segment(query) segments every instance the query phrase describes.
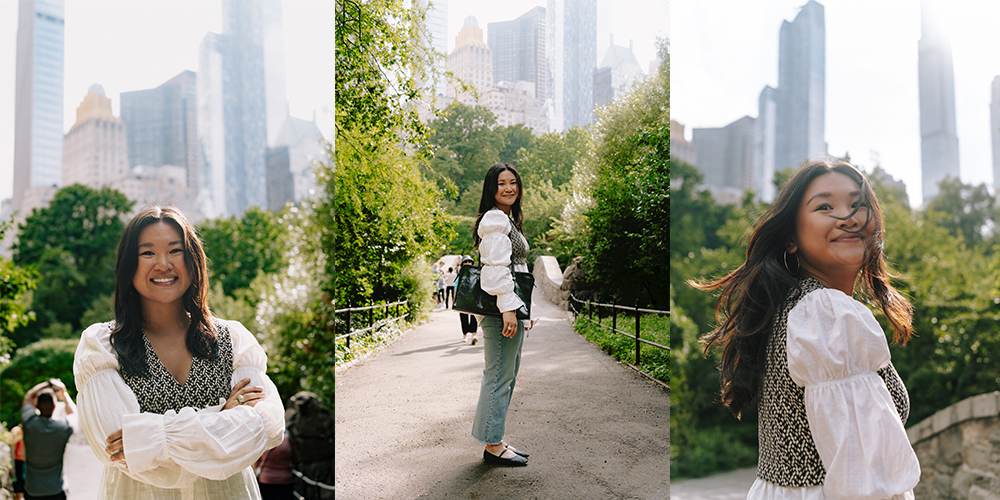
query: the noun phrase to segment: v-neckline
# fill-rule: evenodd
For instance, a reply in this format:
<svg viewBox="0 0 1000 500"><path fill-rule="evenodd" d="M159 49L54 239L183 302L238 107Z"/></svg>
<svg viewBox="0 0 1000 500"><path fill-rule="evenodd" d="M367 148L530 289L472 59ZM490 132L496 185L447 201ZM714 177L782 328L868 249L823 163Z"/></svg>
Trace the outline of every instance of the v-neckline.
<svg viewBox="0 0 1000 500"><path fill-rule="evenodd" d="M166 373L170 380L182 388L186 387L186 382L190 381L191 377L194 373L194 366L196 357L192 355L191 363L188 369L188 373L183 384L181 383L162 362L145 333L143 333L144 342L151 353L162 370Z"/></svg>

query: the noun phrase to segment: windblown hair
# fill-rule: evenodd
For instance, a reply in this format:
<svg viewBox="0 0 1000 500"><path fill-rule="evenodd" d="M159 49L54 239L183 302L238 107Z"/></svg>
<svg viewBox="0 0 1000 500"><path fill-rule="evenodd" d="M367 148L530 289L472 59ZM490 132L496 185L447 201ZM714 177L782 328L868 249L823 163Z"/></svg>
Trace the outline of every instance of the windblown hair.
<svg viewBox="0 0 1000 500"><path fill-rule="evenodd" d="M766 362L766 349L776 316L786 301L796 298L798 278L805 277L799 266L793 275L785 261L786 246L795 235L798 215L806 190L815 178L833 172L844 174L856 182L860 188L860 199L857 208L843 220L852 218L862 206L868 206L867 219L856 232L860 232L869 225L873 226L855 289L860 289L862 299L877 303L893 326L895 342L905 344L912 332L912 305L892 287L883 254L884 238L884 220L878 200L865 175L847 162L828 158L805 163L788 182L774 202L757 222L748 242L745 264L721 279L706 282L688 281L690 285L702 290L721 290L716 308L716 318L721 326L701 338L706 357L712 345L718 343L722 348L721 373L721 402L738 418L759 394Z"/></svg>
<svg viewBox="0 0 1000 500"><path fill-rule="evenodd" d="M484 181L482 197L479 206L478 215L473 228L473 235L474 247L478 249L481 239L478 233L478 229L483 216L496 205L495 197L498 190L498 178L501 172L508 171L514 173L518 188L518 194L515 203L511 206L510 216L518 230L523 232L523 217L521 206L524 189L521 177L513 165L501 162L495 164L488 170Z"/></svg>
<svg viewBox="0 0 1000 500"><path fill-rule="evenodd" d="M139 239L143 229L152 224L162 221L171 225L182 235L185 265L192 284L183 295L183 307L190 316L191 322L186 335L186 346L193 355L206 359L215 359L218 355L217 331L211 320L212 316L208 304L207 262L203 248L193 226L180 211L172 207L151 206L141 211L126 226L118 247L116 261L116 281L114 301L115 322L110 339L121 367L127 374L144 377L150 375L143 338L143 315L140 297L133 284L133 279L138 267Z"/></svg>

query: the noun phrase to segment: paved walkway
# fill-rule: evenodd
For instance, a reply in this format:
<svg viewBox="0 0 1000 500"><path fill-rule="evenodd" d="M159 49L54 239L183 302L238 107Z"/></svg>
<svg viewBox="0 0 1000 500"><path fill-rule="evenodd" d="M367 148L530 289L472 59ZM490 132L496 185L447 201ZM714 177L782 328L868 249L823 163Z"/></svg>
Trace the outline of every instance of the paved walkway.
<svg viewBox="0 0 1000 500"><path fill-rule="evenodd" d="M102 477L104 466L94 455L81 431L78 430L79 434L75 433L68 444L64 456L64 476L69 489L67 500L97 500L100 481Z"/></svg>
<svg viewBox="0 0 1000 500"><path fill-rule="evenodd" d="M673 500L745 500L756 475L756 467L752 467L698 479L674 481L672 485Z"/></svg>
<svg viewBox="0 0 1000 500"><path fill-rule="evenodd" d="M337 375L336 386L336 489L340 499L545 499L669 499L669 392L600 351L573 331L565 313L547 301L537 288L533 297L532 314L542 318L524 342L520 372L507 419L505 440L531 454L529 466L518 468L491 467L482 461L483 445L470 436L483 368L482 339L475 347L463 341L457 312L441 309L431 313L431 320L411 331L381 353Z"/></svg>

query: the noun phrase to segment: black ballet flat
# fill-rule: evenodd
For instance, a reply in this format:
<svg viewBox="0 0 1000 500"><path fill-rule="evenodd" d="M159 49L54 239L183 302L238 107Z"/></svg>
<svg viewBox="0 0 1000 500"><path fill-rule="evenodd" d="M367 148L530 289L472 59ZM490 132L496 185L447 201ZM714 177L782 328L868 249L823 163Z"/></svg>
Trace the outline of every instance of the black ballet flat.
<svg viewBox="0 0 1000 500"><path fill-rule="evenodd" d="M523 457L528 458L530 454L517 450L511 449L510 447L505 445L505 449L507 449L514 453Z"/></svg>
<svg viewBox="0 0 1000 500"><path fill-rule="evenodd" d="M501 466L526 466L528 462L526 458L516 453L514 457L508 458L504 458L492 454L485 450L484 451L484 460L488 463Z"/></svg>

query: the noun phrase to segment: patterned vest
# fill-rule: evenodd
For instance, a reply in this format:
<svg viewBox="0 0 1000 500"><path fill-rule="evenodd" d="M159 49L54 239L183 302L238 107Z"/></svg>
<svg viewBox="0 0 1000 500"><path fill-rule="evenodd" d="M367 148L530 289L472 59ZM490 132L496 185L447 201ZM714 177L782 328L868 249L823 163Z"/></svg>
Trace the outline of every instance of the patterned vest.
<svg viewBox="0 0 1000 500"><path fill-rule="evenodd" d="M219 398L228 399L231 392L231 382L233 371L233 348L230 333L223 322L214 322L218 333L219 356L214 360L203 359L197 356L193 357L190 373L184 385L179 384L170 374L160 361L148 340L143 336L146 352L146 361L150 376L142 377L128 375L123 370L119 370L124 381L136 396L140 407L140 411L146 413L165 414L168 409L178 412L185 407L200 409L219 404Z"/></svg>
<svg viewBox="0 0 1000 500"><path fill-rule="evenodd" d="M823 485L826 474L811 434L806 416L804 401L804 388L796 385L789 374L787 354L787 326L788 314L801 299L810 292L824 288L822 284L812 277L798 281L798 287L790 290L784 306L775 318L772 332L767 344L766 365L759 403L759 456L757 476L764 481L783 487L802 487ZM887 366L877 372L886 384L903 424L908 419L909 405L908 395L899 376L890 362Z"/></svg>
<svg viewBox="0 0 1000 500"><path fill-rule="evenodd" d="M528 247L525 237L518 230L512 219L510 222L510 230L509 235L512 250L511 261L513 265L527 265Z"/></svg>

